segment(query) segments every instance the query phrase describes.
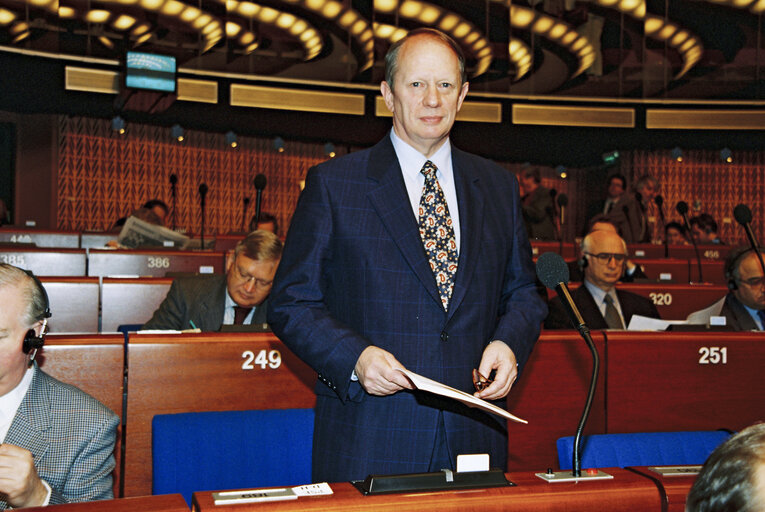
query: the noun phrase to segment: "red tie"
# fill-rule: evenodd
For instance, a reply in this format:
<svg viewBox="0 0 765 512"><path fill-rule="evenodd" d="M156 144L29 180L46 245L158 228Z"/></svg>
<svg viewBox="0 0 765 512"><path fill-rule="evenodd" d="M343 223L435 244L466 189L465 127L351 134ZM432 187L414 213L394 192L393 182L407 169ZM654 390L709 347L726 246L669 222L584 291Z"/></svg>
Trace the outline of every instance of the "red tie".
<svg viewBox="0 0 765 512"><path fill-rule="evenodd" d="M245 319L252 309L253 308L249 308L238 306L234 306L234 310L235 314L234 323L235 325L239 325L243 324Z"/></svg>

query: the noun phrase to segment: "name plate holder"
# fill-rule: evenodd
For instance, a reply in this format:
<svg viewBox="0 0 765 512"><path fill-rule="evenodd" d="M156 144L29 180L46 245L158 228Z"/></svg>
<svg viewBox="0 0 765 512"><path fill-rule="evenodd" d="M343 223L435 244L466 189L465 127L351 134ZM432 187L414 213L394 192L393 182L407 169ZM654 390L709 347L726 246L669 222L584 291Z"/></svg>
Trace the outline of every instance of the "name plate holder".
<svg viewBox="0 0 765 512"><path fill-rule="evenodd" d="M456 472L449 470L444 470L440 472L391 475L370 475L364 480L351 481L352 485L365 495L454 490L512 486L517 485L506 479L503 471L497 468L493 468L486 471Z"/></svg>

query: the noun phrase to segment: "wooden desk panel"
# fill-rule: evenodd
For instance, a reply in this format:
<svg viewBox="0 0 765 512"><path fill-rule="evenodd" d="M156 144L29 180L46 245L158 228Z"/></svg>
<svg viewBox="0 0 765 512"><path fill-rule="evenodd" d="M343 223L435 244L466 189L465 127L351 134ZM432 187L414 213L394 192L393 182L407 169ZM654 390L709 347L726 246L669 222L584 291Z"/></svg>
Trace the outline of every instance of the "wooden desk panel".
<svg viewBox="0 0 765 512"><path fill-rule="evenodd" d="M652 471L645 467L628 468L653 480L659 485L663 492L667 503L667 512L684 512L687 496L691 488L697 477L697 474L678 476L663 476Z"/></svg>
<svg viewBox="0 0 765 512"><path fill-rule="evenodd" d="M119 235L119 231L113 231L111 232L85 232L81 234L80 241L80 247L84 249L94 248L95 249L103 249L109 241L116 240Z"/></svg>
<svg viewBox="0 0 765 512"><path fill-rule="evenodd" d="M688 261L676 259L662 259L633 259L634 263L641 266L648 279L652 281L671 283L685 284L689 282L689 276Z"/></svg>
<svg viewBox="0 0 765 512"><path fill-rule="evenodd" d="M41 277L40 280L43 284L49 299L52 316L48 323L49 333L97 333L99 328L98 322L99 310L99 279L94 277Z"/></svg>
<svg viewBox="0 0 765 512"><path fill-rule="evenodd" d="M559 242L531 241L532 250L532 254L535 258L546 252L554 252L560 254L565 259L570 259L577 258L578 254L574 245L575 244L564 242L563 245L563 253L560 252L561 246Z"/></svg>
<svg viewBox="0 0 765 512"><path fill-rule="evenodd" d="M0 262L10 264L33 272L38 276L86 276L86 254L84 250L78 249L72 249L16 248L5 246L0 248Z"/></svg>
<svg viewBox="0 0 765 512"><path fill-rule="evenodd" d="M651 299L663 320L683 320L691 313L709 306L728 293L727 286L706 284L696 284L692 285L676 283L664 283L648 284L625 283L617 285L618 289L631 292Z"/></svg>
<svg viewBox="0 0 765 512"><path fill-rule="evenodd" d="M639 259L661 259L665 258L665 249L664 245L660 245L647 243L642 243L638 244L628 244L628 253L630 258ZM677 258L681 260L685 258Z"/></svg>
<svg viewBox="0 0 765 512"><path fill-rule="evenodd" d="M704 245L698 245L699 255L702 259L721 260L725 260L732 247L728 246L711 244L706 244ZM696 262L696 253L692 245L669 245L671 258L685 259L692 262Z"/></svg>
<svg viewBox="0 0 765 512"><path fill-rule="evenodd" d="M75 503L60 505L53 505L46 507L34 507L23 509L27 512L100 512L106 511L115 512L190 512L190 510L183 497L178 494L155 496L145 496L110 500Z"/></svg>
<svg viewBox="0 0 765 512"><path fill-rule="evenodd" d="M37 356L38 365L48 374L64 382L74 385L99 400L116 414L121 420L114 452L117 465L114 474L114 488L115 496L119 496L119 483L121 471L121 433L123 426L122 406L123 401L124 351L124 337L120 335L58 335L52 334L47 336L44 348Z"/></svg>
<svg viewBox="0 0 765 512"><path fill-rule="evenodd" d="M519 379L512 388L507 401L509 412L529 421L528 425L508 421L508 470L513 471L524 469L541 471L558 467L556 442L559 437L574 435L584 407L592 370L592 359L586 344L575 331L547 331L542 333ZM585 430L587 434L605 433L605 360L604 339L602 333L593 332L592 336L601 359L600 373L590 415Z"/></svg>
<svg viewBox="0 0 765 512"><path fill-rule="evenodd" d="M102 309L101 328L102 332L115 332L120 325L133 324L142 324L148 321L164 299L172 283L173 278L103 278L101 290L101 301Z"/></svg>
<svg viewBox="0 0 765 512"><path fill-rule="evenodd" d="M55 248L79 248L80 233L63 231L51 231L9 226L0 227L0 243L6 243L33 244L38 247Z"/></svg>
<svg viewBox="0 0 765 512"><path fill-rule="evenodd" d="M224 267L223 252L199 251L162 250L124 250L90 249L88 255L88 276L144 276L163 277L169 272L192 273L223 273Z"/></svg>
<svg viewBox="0 0 765 512"><path fill-rule="evenodd" d="M270 333L204 333L200 334L166 335L130 334L128 349L128 391L127 414L129 425L126 431L125 496L145 495L151 492L151 421L154 415L187 412L260 409L311 408L316 403L313 388L316 378L316 374ZM265 361L261 367L259 355L267 357L274 349L281 354L281 364L274 369Z"/></svg>
<svg viewBox="0 0 765 512"><path fill-rule="evenodd" d="M765 334L753 333L641 333L609 332L607 341L608 361L606 384L608 390L606 408L608 412L607 431L611 433L654 431L710 430L725 428L736 431L756 422L765 420L765 388L762 374L765 367ZM725 348L725 364L721 353Z"/></svg>
<svg viewBox="0 0 765 512"><path fill-rule="evenodd" d="M704 282L723 285L727 283L724 276L724 261L718 260L702 260L702 277L704 278ZM695 283L700 281L699 277L697 260L689 260L690 277Z"/></svg>
<svg viewBox="0 0 765 512"><path fill-rule="evenodd" d="M250 511L354 511L395 512L433 510L441 512L464 512L469 511L484 512L516 510L527 512L543 511L547 512L587 510L616 512L621 511L649 512L662 510L659 490L653 482L641 475L623 469L616 468L605 470L614 475L614 480L573 483L547 483L530 472L510 472L506 477L518 486L474 490L392 494L372 496L364 496L349 483L332 483L333 496L301 497L296 500L276 502L215 506L212 497L212 492L198 492L193 494L193 509L198 512L227 511L239 512Z"/></svg>

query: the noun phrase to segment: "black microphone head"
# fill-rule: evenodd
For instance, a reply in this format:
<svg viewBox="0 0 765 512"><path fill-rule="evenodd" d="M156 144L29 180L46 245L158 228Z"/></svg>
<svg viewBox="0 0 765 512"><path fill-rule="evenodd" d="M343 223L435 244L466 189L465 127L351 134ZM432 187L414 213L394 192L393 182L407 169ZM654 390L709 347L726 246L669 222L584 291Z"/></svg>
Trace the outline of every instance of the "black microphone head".
<svg viewBox="0 0 765 512"><path fill-rule="evenodd" d="M641 202L643 198L641 193L639 192L635 192L636 201Z"/></svg>
<svg viewBox="0 0 765 512"><path fill-rule="evenodd" d="M248 197L244 197L243 200L243 202L245 206L249 204L250 200L250 198Z"/></svg>
<svg viewBox="0 0 765 512"><path fill-rule="evenodd" d="M261 191L266 187L267 181L266 177L262 174L258 174L254 179L253 183L256 190L260 190Z"/></svg>
<svg viewBox="0 0 765 512"><path fill-rule="evenodd" d="M657 195L654 199L655 204L660 207L663 205L663 196L661 195Z"/></svg>
<svg viewBox="0 0 765 512"><path fill-rule="evenodd" d="M567 206L568 202L568 198L567 194L563 193L558 196L557 201L558 206L564 207Z"/></svg>
<svg viewBox="0 0 765 512"><path fill-rule="evenodd" d="M676 208L677 212L681 215L683 215L687 214L688 210L688 205L687 203L683 201L679 201L676 206Z"/></svg>
<svg viewBox="0 0 765 512"><path fill-rule="evenodd" d="M175 174L171 174L169 180L171 184L175 185L178 181L177 175Z"/></svg>
<svg viewBox="0 0 765 512"><path fill-rule="evenodd" d="M201 183L199 187L199 194L204 197L208 191L208 187L205 183Z"/></svg>
<svg viewBox="0 0 765 512"><path fill-rule="evenodd" d="M738 204L734 209L734 216L737 222L742 225L749 224L752 220L752 213L750 209L744 204Z"/></svg>
<svg viewBox="0 0 765 512"><path fill-rule="evenodd" d="M547 252L539 256L536 265L536 273L541 282L548 288L555 289L561 283L568 283L569 279L569 269L564 259L559 254L552 252Z"/></svg>
<svg viewBox="0 0 765 512"><path fill-rule="evenodd" d="M554 200L557 194L557 190L555 188L551 188L553 189L550 189L549 193L552 199Z"/></svg>

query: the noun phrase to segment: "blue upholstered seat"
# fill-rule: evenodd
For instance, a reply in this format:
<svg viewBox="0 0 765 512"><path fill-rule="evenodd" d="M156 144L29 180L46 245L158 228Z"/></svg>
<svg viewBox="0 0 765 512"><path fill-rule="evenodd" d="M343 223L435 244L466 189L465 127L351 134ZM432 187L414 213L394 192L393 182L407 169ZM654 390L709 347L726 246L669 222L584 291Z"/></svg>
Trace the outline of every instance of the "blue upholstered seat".
<svg viewBox="0 0 765 512"><path fill-rule="evenodd" d="M582 468L618 467L668 465L685 465L702 464L715 448L732 434L726 431L691 431L689 432L670 432L610 434L583 436L582 457ZM560 470L572 469L573 444L574 436L558 438L557 446Z"/></svg>
<svg viewBox="0 0 765 512"><path fill-rule="evenodd" d="M311 458L314 409L282 409L218 412L186 413L154 416L152 424L153 494L181 493L190 504L193 491L247 488L266 486L292 486L311 483Z"/></svg>

